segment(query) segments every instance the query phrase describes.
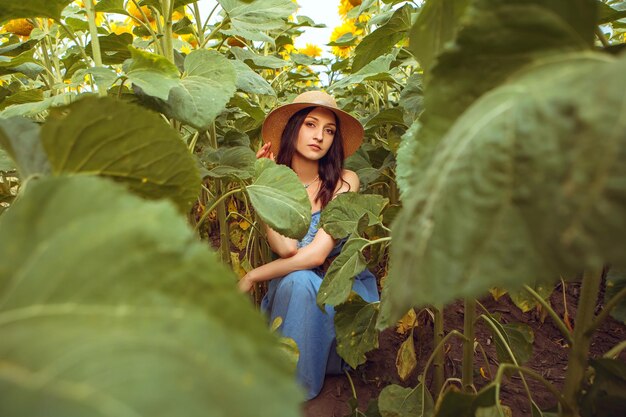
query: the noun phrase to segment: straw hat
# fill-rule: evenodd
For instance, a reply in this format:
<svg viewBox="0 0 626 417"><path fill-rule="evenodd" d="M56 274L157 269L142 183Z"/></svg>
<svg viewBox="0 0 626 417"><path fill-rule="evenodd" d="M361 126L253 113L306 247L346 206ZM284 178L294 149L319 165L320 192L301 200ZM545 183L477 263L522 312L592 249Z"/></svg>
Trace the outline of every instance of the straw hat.
<svg viewBox="0 0 626 417"><path fill-rule="evenodd" d="M330 95L322 91L307 91L297 96L292 103L283 105L271 111L266 118L262 127L262 135L264 143L271 142L271 149L274 154L278 154L282 133L289 119L297 112L302 109L313 106L326 108L334 113L339 121L340 128L343 140L344 156L347 157L352 154L358 149L362 142L364 134L364 129L360 122L354 117L338 108L335 99Z"/></svg>

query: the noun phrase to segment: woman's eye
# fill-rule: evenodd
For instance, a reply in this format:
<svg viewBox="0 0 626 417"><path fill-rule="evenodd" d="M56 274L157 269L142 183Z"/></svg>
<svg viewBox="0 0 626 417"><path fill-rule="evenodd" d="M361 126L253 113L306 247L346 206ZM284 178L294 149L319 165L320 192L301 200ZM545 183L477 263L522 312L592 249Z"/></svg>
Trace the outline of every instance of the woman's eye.
<svg viewBox="0 0 626 417"><path fill-rule="evenodd" d="M314 123L310 122L306 122L306 126L309 127L314 127Z"/></svg>
<svg viewBox="0 0 626 417"><path fill-rule="evenodd" d="M334 133L334 130L330 129L328 129L327 128L326 133L330 135L334 135L335 131Z"/></svg>

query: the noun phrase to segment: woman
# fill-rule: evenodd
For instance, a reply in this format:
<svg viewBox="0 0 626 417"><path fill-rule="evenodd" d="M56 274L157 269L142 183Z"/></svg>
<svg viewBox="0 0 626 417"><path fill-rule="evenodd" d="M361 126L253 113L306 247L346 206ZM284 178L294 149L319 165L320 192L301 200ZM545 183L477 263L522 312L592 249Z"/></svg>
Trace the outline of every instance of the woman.
<svg viewBox="0 0 626 417"><path fill-rule="evenodd" d="M362 142L363 128L357 119L339 109L333 97L321 91L310 91L297 96L292 103L277 108L269 114L263 124L262 133L265 144L257 154L257 158L266 157L273 159L276 153L276 163L286 165L295 171L308 193L312 208L312 219L307 235L299 241L285 237L268 227L267 235L270 246L280 258L252 270L239 281L239 289L248 292L255 282L271 280L261 306L262 310L268 313L271 324L278 316L283 320L279 330L283 336L294 339L299 349L299 358L297 368L297 378L306 391L307 400L317 396L322 388L326 373L341 373L344 365L335 350L334 313L333 306L326 306L325 311L320 310L316 304L317 293L323 278L323 273L320 268L328 258L339 254L343 241L337 242L327 233L318 227L321 210L339 193L359 190L359 179L354 172L343 169L343 159L355 152ZM379 300L375 277L367 270L356 277L353 288L364 300L371 302Z"/></svg>

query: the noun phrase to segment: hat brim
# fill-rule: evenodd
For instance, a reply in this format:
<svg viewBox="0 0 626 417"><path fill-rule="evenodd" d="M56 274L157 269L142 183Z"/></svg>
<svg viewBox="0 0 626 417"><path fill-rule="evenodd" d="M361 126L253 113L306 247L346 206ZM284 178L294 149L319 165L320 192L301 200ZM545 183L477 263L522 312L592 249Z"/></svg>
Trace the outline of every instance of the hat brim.
<svg viewBox="0 0 626 417"><path fill-rule="evenodd" d="M276 156L280 147L280 143L283 131L289 119L300 110L309 107L321 107L331 111L338 117L343 143L344 157L346 158L354 153L359 148L362 143L364 135L364 129L360 122L354 117L348 113L336 108L317 103L304 103L300 102L286 104L275 109L269 113L264 122L262 128L262 136L264 143L271 142L271 150Z"/></svg>

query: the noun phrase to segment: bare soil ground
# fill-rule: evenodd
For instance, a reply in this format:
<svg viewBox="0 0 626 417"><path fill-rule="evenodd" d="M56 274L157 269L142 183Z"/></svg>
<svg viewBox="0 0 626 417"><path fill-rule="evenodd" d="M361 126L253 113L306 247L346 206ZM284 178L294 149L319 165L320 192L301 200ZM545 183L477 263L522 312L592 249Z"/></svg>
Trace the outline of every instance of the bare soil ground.
<svg viewBox="0 0 626 417"><path fill-rule="evenodd" d="M398 349L406 337L399 334L392 328L381 333L379 340L379 348L368 355L368 361L350 373L357 396L359 410L365 411L370 400L376 399L383 388L392 383L413 388L417 382L417 375L422 372L425 363L432 352L433 327L428 315L423 314L414 333L414 340L418 365L407 381L401 381L397 374L395 360ZM539 373L558 388L562 387L565 377L569 347L561 334L548 316L544 321L536 310L524 314L512 302L506 294L496 302L490 295L479 301L492 313L499 313L503 323L524 323L532 327L534 333L533 356L525 365ZM327 376L321 395L304 404L304 414L308 417L344 417L350 412L349 401L354 397L347 376ZM499 367L491 332L480 321L476 328L476 339L487 351L488 365L479 351L475 355L475 384L479 388L489 382L489 370L493 376ZM621 341L626 339L626 325L609 318L596 333L591 344L591 356L600 356ZM531 416L527 395L518 376L513 376L504 383L501 393L502 403L510 407L514 417ZM462 344L455 339L446 348L445 372L447 378L461 378ZM445 308L445 333L455 329L462 331L463 323L463 303L458 301ZM543 386L533 380L527 379L535 402L544 410L556 406L556 400ZM571 322L575 316L580 283L570 281L565 288L565 298ZM550 298L551 305L560 316L564 316L563 288L559 283ZM598 303L597 310L602 308L603 294ZM479 371L481 366L487 377L483 377ZM624 352L620 359L626 360ZM426 380L430 384L430 374Z"/></svg>

